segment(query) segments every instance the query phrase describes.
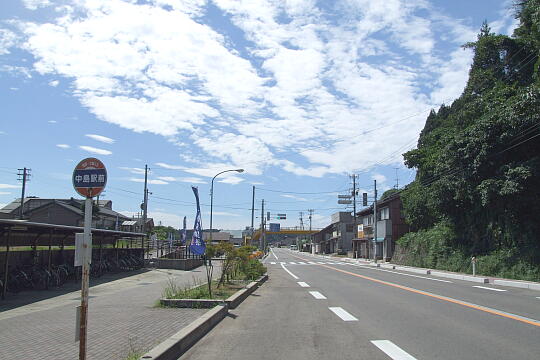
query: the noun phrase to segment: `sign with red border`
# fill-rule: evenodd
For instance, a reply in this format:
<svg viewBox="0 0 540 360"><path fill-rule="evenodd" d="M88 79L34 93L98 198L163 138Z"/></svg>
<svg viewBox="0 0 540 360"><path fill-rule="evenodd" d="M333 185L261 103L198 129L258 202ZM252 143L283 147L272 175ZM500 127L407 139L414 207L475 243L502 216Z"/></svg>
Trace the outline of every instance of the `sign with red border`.
<svg viewBox="0 0 540 360"><path fill-rule="evenodd" d="M105 188L107 180L107 172L103 163L99 160L95 158L87 158L79 162L80 163L74 169L72 178L73 186L77 193L84 197L93 197L99 195Z"/></svg>

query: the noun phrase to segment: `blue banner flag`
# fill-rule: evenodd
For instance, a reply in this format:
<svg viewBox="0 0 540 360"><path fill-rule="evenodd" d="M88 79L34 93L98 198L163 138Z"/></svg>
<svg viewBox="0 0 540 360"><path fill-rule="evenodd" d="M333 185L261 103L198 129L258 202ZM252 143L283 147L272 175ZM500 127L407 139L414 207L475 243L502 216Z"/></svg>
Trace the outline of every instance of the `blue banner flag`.
<svg viewBox="0 0 540 360"><path fill-rule="evenodd" d="M182 245L185 245L186 243L187 232L186 227L186 223L187 219L185 215L183 221L183 227L181 235L181 241Z"/></svg>
<svg viewBox="0 0 540 360"><path fill-rule="evenodd" d="M197 211L195 220L193 233L192 240L190 246L190 251L197 255L204 255L206 248L206 246L202 238L202 228L200 207L198 189L199 188L191 186L193 191L196 199Z"/></svg>

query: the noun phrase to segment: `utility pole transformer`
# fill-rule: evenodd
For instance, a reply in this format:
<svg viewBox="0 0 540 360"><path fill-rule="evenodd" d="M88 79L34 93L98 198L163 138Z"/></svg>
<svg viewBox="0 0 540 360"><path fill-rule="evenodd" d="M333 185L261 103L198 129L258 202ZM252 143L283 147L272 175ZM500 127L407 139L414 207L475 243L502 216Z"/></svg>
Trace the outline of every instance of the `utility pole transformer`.
<svg viewBox="0 0 540 360"><path fill-rule="evenodd" d="M29 181L30 173L31 169L27 169L25 166L23 169L18 169L18 180L23 182L22 183L21 202L21 204L19 213L19 217L22 221L23 218L24 210L24 202L25 194L26 182Z"/></svg>

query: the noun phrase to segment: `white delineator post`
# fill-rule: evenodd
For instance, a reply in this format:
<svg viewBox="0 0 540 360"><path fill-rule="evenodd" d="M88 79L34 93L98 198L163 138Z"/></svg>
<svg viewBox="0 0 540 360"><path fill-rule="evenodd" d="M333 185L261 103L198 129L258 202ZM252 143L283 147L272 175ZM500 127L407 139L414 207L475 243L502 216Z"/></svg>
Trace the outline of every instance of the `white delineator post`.
<svg viewBox="0 0 540 360"><path fill-rule="evenodd" d="M81 297L79 332L79 360L86 360L87 336L88 303L89 283L89 275L90 261L92 254L91 248L92 248L91 230L92 218L92 197L87 197L85 201L84 234L83 253L82 274Z"/></svg>

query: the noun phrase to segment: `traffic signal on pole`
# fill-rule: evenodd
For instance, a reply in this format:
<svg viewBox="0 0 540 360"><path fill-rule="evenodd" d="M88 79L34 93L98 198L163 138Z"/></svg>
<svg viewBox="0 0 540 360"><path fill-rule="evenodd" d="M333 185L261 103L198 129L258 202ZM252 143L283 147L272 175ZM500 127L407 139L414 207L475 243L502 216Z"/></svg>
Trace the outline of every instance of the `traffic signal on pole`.
<svg viewBox="0 0 540 360"><path fill-rule="evenodd" d="M367 193L363 193L362 196L362 204L363 206L367 206L368 204L368 195Z"/></svg>
<svg viewBox="0 0 540 360"><path fill-rule="evenodd" d="M286 214L277 214L277 219L281 220L285 220L286 218Z"/></svg>

